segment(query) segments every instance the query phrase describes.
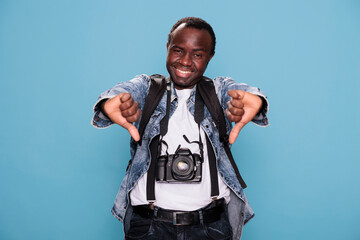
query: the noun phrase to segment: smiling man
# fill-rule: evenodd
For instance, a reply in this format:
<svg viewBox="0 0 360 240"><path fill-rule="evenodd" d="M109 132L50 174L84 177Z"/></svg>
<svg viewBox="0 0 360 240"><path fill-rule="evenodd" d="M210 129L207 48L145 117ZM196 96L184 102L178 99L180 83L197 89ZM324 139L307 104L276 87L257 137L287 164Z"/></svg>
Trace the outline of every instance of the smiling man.
<svg viewBox="0 0 360 240"><path fill-rule="evenodd" d="M268 107L266 96L257 88L237 83L229 77L218 77L211 80L203 76L209 62L214 57L216 40L212 27L202 19L190 17L179 20L172 28L168 37L166 66L169 73L167 88L156 105L141 137L138 130L142 114L149 103L145 101L153 80L148 75L140 75L129 81L121 83L101 94L94 108L95 114L92 123L95 127L103 128L115 123L127 129L131 136L131 159L124 179L117 196L112 211L115 217L124 223L125 239L240 239L243 225L255 215L249 205L243 190L246 186L240 175L230 152L230 144L234 143L241 129L250 121L266 127L268 123L266 115ZM234 128L230 122L235 122Z"/></svg>
<svg viewBox="0 0 360 240"><path fill-rule="evenodd" d="M171 36L167 45L168 53L166 62L166 66L176 89L193 88L196 83L201 79L209 62L214 55L214 52L212 42L213 41L208 31L204 29L188 28L184 22L174 30L170 36Z"/></svg>

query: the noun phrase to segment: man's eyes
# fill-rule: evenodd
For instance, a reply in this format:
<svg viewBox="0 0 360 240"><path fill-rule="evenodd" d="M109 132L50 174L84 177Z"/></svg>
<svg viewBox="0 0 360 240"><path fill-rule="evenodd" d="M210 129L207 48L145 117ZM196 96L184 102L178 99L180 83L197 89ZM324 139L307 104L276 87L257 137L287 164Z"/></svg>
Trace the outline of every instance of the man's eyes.
<svg viewBox="0 0 360 240"><path fill-rule="evenodd" d="M183 51L180 49L172 49L172 50L174 53L180 55L178 54L183 54ZM193 56L195 58L202 58L203 56L203 54L201 53L194 53Z"/></svg>

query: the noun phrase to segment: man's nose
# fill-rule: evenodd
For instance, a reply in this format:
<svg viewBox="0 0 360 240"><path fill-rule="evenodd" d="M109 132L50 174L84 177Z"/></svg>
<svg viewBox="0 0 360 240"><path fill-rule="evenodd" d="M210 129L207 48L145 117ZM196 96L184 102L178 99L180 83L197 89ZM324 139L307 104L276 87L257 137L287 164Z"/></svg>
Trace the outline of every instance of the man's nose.
<svg viewBox="0 0 360 240"><path fill-rule="evenodd" d="M191 66L192 64L191 58L189 54L184 54L180 60L180 63L184 66Z"/></svg>

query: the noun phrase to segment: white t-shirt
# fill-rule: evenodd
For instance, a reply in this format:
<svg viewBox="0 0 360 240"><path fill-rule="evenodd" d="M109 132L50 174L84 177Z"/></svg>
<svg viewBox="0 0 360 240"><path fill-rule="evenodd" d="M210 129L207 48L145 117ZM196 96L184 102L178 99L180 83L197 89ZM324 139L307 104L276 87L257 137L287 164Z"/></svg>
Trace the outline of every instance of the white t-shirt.
<svg viewBox="0 0 360 240"><path fill-rule="evenodd" d="M201 137L204 147L204 161L202 165L202 179L200 183L177 183L155 182L155 194L156 200L154 204L162 208L167 209L185 211L192 211L203 207L207 205L212 201L210 197L211 191L211 187L209 165L206 142L205 133L200 127ZM168 133L162 138L168 145L168 154L174 154L180 143L182 148L188 148L192 153L196 153L200 155L199 145L196 143L189 144L182 136L186 135L190 142L195 141L199 141L199 129L198 125L195 121L193 116L188 110L186 103L187 100L190 96L192 89L185 89L176 91L178 98L178 104L177 108L169 120ZM134 206L137 205L149 204L146 198L147 174L146 172L139 180L137 184L130 193L131 204ZM230 199L230 190L224 183L218 173L219 191L219 198L224 197L227 203ZM167 147L163 144L162 147L162 155L164 155Z"/></svg>

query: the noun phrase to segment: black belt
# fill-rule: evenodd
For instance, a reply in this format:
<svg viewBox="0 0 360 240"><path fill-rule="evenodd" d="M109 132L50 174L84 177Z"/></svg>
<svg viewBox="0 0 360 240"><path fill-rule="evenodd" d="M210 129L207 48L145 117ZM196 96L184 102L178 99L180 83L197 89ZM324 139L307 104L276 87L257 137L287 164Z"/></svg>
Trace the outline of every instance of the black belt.
<svg viewBox="0 0 360 240"><path fill-rule="evenodd" d="M184 211L178 211L168 210L156 207L155 206L156 210L151 209L149 205L145 205L133 206L133 212L139 215L144 218L149 218L171 223L174 225L196 225L201 223L201 216L204 223L209 223L217 221L221 218L221 214L225 209L225 200L223 199L213 201L209 206L199 210L186 212ZM156 211L156 215L155 217L154 211Z"/></svg>

